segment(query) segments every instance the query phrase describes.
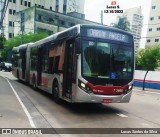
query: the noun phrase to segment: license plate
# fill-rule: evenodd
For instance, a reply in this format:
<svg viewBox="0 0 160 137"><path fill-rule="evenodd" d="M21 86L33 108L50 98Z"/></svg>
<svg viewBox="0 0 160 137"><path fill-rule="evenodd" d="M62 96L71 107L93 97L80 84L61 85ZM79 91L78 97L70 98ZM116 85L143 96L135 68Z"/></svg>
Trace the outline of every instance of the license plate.
<svg viewBox="0 0 160 137"><path fill-rule="evenodd" d="M112 103L112 99L103 99L102 103Z"/></svg>

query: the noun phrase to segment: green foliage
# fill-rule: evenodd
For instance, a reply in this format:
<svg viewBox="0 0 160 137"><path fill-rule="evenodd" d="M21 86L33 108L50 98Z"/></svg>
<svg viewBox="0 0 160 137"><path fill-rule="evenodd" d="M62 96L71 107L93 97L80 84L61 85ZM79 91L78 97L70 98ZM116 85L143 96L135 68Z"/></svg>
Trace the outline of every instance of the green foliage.
<svg viewBox="0 0 160 137"><path fill-rule="evenodd" d="M129 31L130 29L129 28L130 24L127 19L126 17L122 17L118 16L118 22L116 23L111 23L111 27L112 26L116 28L123 29L121 30Z"/></svg>
<svg viewBox="0 0 160 137"><path fill-rule="evenodd" d="M5 36L1 34L0 37L0 49L3 49L4 44L6 40L6 38L4 37Z"/></svg>
<svg viewBox="0 0 160 137"><path fill-rule="evenodd" d="M19 35L12 38L5 42L5 46L6 50L13 49L11 48L16 47L22 44L23 44L31 42L35 42L44 38L48 36L47 32L42 32L38 33L35 34L31 33L30 33L22 35Z"/></svg>
<svg viewBox="0 0 160 137"><path fill-rule="evenodd" d="M31 42L35 42L44 38L48 36L48 33L46 32L39 32L35 34L31 33L26 34L22 35L19 35L14 37L10 39L5 41L4 39L4 47L2 51L1 52L1 56L4 61L6 61L8 52L11 50L12 50L13 47L16 47L22 44L28 43Z"/></svg>
<svg viewBox="0 0 160 137"><path fill-rule="evenodd" d="M138 54L136 56L136 65L141 67L144 70L146 70L146 73L144 77L143 84L143 91L145 87L145 80L147 75L149 71L153 71L159 67L160 67L160 45L155 45L157 46L148 47L145 49L143 49L139 50Z"/></svg>
<svg viewBox="0 0 160 137"><path fill-rule="evenodd" d="M143 49L139 50L139 51L136 56L136 65L141 66L142 69L149 71L153 71L157 68L160 67L160 45L156 45L158 46L148 47L145 49Z"/></svg>

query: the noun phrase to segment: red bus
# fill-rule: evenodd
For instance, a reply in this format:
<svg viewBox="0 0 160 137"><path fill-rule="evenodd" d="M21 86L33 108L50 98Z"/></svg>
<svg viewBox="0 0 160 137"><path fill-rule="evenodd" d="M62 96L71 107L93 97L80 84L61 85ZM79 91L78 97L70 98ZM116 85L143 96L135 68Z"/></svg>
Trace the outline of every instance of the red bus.
<svg viewBox="0 0 160 137"><path fill-rule="evenodd" d="M72 103L79 102L102 103L124 103L129 102L131 96L134 72L134 42L132 34L115 28L103 26L91 25L76 25L66 30L52 35L34 43L30 43L22 45L13 49L13 75L19 79L24 81L32 85L34 89L38 88L43 90L53 95L54 100L57 102L62 99Z"/></svg>

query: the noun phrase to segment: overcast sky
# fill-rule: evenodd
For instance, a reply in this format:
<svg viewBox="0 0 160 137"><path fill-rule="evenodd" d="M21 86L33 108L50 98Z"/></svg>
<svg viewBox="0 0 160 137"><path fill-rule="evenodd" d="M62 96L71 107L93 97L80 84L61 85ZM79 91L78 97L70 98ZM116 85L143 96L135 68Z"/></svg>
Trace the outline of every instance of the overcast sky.
<svg viewBox="0 0 160 137"><path fill-rule="evenodd" d="M111 2L112 0L85 0L85 15L86 19L101 23L99 22L101 21L100 16L101 10L105 10L106 9L106 5L111 5ZM130 8L137 7L141 6L142 10L142 13L144 17L143 24L148 24L149 14L150 10L150 6L151 0L113 0L115 1L116 1L117 5L119 5L122 10L128 9ZM103 20L104 24L109 25L113 22L115 22L118 14L109 13L105 13L104 15L103 13L104 18ZM142 37L145 37L146 35L147 25L143 25L143 28ZM144 41L141 42L141 47L143 47L144 43Z"/></svg>

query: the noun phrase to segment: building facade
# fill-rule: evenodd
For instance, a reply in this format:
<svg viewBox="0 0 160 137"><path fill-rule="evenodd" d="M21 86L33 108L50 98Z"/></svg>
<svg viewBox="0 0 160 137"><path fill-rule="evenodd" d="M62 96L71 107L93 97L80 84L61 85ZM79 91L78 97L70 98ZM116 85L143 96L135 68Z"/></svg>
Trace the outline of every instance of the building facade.
<svg viewBox="0 0 160 137"><path fill-rule="evenodd" d="M132 34L133 34L134 38L135 52L137 52L140 46L141 36L143 22L143 18L142 11L141 7L136 7L134 8L126 9L122 15L120 16L127 17L125 18L129 21L130 25L129 27Z"/></svg>
<svg viewBox="0 0 160 137"><path fill-rule="evenodd" d="M18 11L15 15L15 20L16 18L17 22L15 22L15 26L14 33L16 35L22 34L22 29L23 31L23 33L27 33L31 32L33 33L37 32L44 31L48 32L48 34L53 34L60 31L64 30L77 24L90 24L101 25L101 24L94 22L86 20L85 21L83 14L82 14L75 12L71 12L68 14L64 14L57 12L41 8L34 6L19 12ZM21 23L19 21L22 15L24 16L24 21L21 27Z"/></svg>
<svg viewBox="0 0 160 137"><path fill-rule="evenodd" d="M148 46L152 46L160 44L160 1L158 0L152 0L151 2L150 13L148 22L148 26L146 40L145 46L147 47Z"/></svg>
<svg viewBox="0 0 160 137"><path fill-rule="evenodd" d="M31 7L34 6L38 7L42 9L47 9L51 11L55 11L55 12L64 14L65 15L71 12L75 12L83 14L84 17L84 4L85 0L7 0L9 1L8 4L7 8L3 22L4 32L4 34L6 38L7 39L11 38L15 36L14 32L14 28L15 29L19 27L15 25L17 21L18 22L20 21L15 19L15 13L26 9Z"/></svg>

